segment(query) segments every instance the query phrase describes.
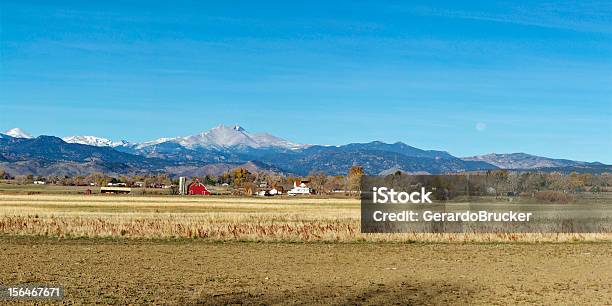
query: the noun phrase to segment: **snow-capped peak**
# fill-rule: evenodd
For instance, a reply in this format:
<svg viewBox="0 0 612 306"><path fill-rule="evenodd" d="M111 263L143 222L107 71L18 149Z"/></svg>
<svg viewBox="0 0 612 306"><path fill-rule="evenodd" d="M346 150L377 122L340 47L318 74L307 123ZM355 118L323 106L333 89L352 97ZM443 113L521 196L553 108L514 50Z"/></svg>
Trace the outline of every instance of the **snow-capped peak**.
<svg viewBox="0 0 612 306"><path fill-rule="evenodd" d="M25 132L19 128L13 128L9 130L8 130L3 134L16 138L24 138L29 139L33 138L31 135Z"/></svg>
<svg viewBox="0 0 612 306"><path fill-rule="evenodd" d="M260 144L257 143L245 129L238 125L231 127L222 124L209 130L196 135L175 138L174 141L188 148L201 147L210 147L223 148L237 146L260 147Z"/></svg>
<svg viewBox="0 0 612 306"><path fill-rule="evenodd" d="M230 127L223 124L219 124L208 131L205 131L199 134L201 134L208 133L212 131L227 130L225 131L233 130L239 132L246 132L246 131L243 127L238 124L233 125L235 126Z"/></svg>
<svg viewBox="0 0 612 306"><path fill-rule="evenodd" d="M114 141L104 138L93 136L71 136L62 138L65 142L70 143L74 143L94 146L101 147L114 147L128 145L129 143L124 140L118 141Z"/></svg>
<svg viewBox="0 0 612 306"><path fill-rule="evenodd" d="M265 133L257 134L252 134L248 132L240 125L228 126L221 124L207 131L202 132L198 134L190 136L170 138L164 138L154 141L146 142L139 145L140 148L165 142L173 142L185 147L193 149L198 147L207 148L224 149L234 147L241 147L262 148L273 147L289 149L295 149L304 147L304 145L296 144L274 136Z"/></svg>

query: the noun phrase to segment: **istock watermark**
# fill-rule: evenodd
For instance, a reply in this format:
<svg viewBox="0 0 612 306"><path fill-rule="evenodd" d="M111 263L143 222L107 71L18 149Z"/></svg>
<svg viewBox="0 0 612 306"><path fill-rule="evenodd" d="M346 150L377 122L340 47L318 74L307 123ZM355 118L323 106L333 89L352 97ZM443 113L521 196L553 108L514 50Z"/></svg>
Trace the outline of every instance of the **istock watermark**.
<svg viewBox="0 0 612 306"><path fill-rule="evenodd" d="M545 233L612 233L612 204L604 198L599 199L589 193L589 197L566 203L549 203L539 202L534 193L514 191L515 186L487 173L454 175L408 175L398 174L384 176L363 176L361 183L361 233L457 233L461 232L482 233L514 233L518 232Z"/></svg>
<svg viewBox="0 0 612 306"><path fill-rule="evenodd" d="M417 203L432 203L429 197L433 192L426 192L424 187L421 187L421 192L398 192L393 189L390 189L386 187L372 187L373 197L373 203L381 204L388 203L396 204Z"/></svg>

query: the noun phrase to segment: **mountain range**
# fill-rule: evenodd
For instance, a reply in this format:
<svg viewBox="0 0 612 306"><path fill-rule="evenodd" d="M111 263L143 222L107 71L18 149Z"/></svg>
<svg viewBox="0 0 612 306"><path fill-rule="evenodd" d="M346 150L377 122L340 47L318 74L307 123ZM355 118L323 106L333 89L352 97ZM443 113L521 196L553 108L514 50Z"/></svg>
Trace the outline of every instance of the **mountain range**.
<svg viewBox="0 0 612 306"><path fill-rule="evenodd" d="M482 161L504 169L534 169L549 168L572 167L581 167L604 166L604 164L596 162L592 163L562 159L555 159L531 155L524 153L498 154L493 153L484 155L469 157L464 157L463 160L476 161Z"/></svg>
<svg viewBox="0 0 612 306"><path fill-rule="evenodd" d="M305 175L314 171L322 171L330 175L345 175L352 166L359 165L369 174L386 174L398 171L422 174L435 174L498 169L537 169L545 171L582 171L593 172L612 171L612 166L602 164L549 158L520 153L487 155L459 158L444 151L424 150L399 142L390 144L377 141L334 146L299 144L265 133L250 133L239 125L231 126L220 125L196 135L157 139L140 143L134 143L123 140L115 141L106 138L93 136L71 136L60 138L52 136L42 136L34 137L18 128L11 129L0 135L0 166L13 175L29 174L40 175L84 175L94 172L103 172L111 175L155 173L163 172L175 175L217 175L237 167L244 167L252 171L267 171L292 175Z"/></svg>

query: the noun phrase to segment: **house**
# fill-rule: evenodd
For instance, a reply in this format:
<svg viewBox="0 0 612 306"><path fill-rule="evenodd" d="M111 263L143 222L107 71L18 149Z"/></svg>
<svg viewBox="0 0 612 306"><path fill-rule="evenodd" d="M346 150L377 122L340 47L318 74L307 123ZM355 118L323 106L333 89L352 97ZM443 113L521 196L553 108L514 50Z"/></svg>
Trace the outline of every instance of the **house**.
<svg viewBox="0 0 612 306"><path fill-rule="evenodd" d="M191 195L211 195L211 194L207 189L205 185L203 184L198 180L196 180L196 181L188 185L188 194Z"/></svg>
<svg viewBox="0 0 612 306"><path fill-rule="evenodd" d="M286 193L291 196L297 195L301 195L310 194L310 189L307 185L308 181L302 181L294 181L294 185L292 189Z"/></svg>

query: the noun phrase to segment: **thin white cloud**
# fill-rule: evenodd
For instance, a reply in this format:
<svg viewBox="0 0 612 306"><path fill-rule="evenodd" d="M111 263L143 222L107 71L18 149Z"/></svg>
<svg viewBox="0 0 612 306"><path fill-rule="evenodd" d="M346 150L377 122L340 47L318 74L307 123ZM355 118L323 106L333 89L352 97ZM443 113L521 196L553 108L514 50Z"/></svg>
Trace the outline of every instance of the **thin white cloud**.
<svg viewBox="0 0 612 306"><path fill-rule="evenodd" d="M597 2L591 3L540 5L523 6L519 5L508 5L505 11L498 11L456 10L424 7L410 8L410 12L426 16L434 16L463 19L479 20L510 24L581 31L591 32L610 33L612 30L609 26L609 15L611 7L607 1Z"/></svg>

